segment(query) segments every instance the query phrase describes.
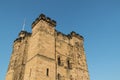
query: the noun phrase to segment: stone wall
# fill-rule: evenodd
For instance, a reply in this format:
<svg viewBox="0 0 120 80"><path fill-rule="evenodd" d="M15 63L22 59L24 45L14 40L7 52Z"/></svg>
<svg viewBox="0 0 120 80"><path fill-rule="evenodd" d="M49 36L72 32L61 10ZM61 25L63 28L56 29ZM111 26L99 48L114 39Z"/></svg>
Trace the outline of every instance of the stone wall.
<svg viewBox="0 0 120 80"><path fill-rule="evenodd" d="M10 61L8 69L6 76L6 80L89 80L89 75L86 60L86 55L85 57L83 42L84 40L82 36L74 32L69 33L71 34L66 35L62 33L55 30L56 22L48 17L44 16L46 15L41 14L32 24L32 33L29 33L25 31L21 31L19 34L19 37L14 41L13 50Z"/></svg>

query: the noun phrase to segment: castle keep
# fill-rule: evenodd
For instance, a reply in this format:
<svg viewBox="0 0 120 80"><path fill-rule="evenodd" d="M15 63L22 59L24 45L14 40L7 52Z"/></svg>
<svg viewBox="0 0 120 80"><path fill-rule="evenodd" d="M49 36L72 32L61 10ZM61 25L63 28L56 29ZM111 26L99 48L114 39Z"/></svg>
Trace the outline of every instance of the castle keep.
<svg viewBox="0 0 120 80"><path fill-rule="evenodd" d="M21 31L18 36L18 38L14 41L13 45L13 49L9 65L8 70L6 76L6 80L90 80L87 66L85 54L84 50L83 43L84 40L82 36L74 32L69 33L71 34L66 35L60 32L59 32L55 29L56 23L53 19L52 21L49 17L47 17L43 14L41 14L32 24L32 33L30 33L26 31Z"/></svg>

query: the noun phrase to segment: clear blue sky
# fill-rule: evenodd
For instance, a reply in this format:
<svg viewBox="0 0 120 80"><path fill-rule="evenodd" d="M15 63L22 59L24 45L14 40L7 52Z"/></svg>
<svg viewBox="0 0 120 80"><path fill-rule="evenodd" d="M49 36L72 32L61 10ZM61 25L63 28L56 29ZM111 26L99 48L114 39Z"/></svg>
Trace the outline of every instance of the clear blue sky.
<svg viewBox="0 0 120 80"><path fill-rule="evenodd" d="M19 32L21 31L24 19L26 16L26 23L25 30L31 32L31 24L39 15L39 14L43 13L50 17L51 18L56 20L57 24L56 29L66 34L67 34L72 31L75 31L80 34L84 36L85 40L84 44L87 60L90 77L91 80L120 80L120 0L0 0L0 51L0 80L4 80L8 66L9 61L11 53L12 53L12 44L13 42L16 38Z"/></svg>

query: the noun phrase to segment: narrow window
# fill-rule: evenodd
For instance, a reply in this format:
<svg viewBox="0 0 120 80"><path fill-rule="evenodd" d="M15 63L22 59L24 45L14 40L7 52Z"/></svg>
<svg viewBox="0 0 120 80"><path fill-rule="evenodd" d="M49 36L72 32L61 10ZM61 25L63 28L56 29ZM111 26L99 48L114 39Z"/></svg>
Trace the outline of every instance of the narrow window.
<svg viewBox="0 0 120 80"><path fill-rule="evenodd" d="M46 76L49 76L49 69L47 68L46 72Z"/></svg>
<svg viewBox="0 0 120 80"><path fill-rule="evenodd" d="M60 80L60 74L58 72L58 80Z"/></svg>
<svg viewBox="0 0 120 80"><path fill-rule="evenodd" d="M70 61L68 59L67 64L69 70L70 68Z"/></svg>
<svg viewBox="0 0 120 80"><path fill-rule="evenodd" d="M61 65L61 61L59 56L58 59L58 65Z"/></svg>

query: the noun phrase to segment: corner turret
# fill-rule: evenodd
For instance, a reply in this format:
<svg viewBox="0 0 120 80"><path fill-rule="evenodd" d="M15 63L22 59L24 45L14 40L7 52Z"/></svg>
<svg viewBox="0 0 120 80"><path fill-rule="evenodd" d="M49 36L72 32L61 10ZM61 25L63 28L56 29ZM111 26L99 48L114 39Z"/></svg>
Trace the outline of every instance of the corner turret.
<svg viewBox="0 0 120 80"><path fill-rule="evenodd" d="M32 34L26 31L23 30L19 32L21 33L18 34L18 38L13 42L20 41L26 37L26 36L30 36Z"/></svg>
<svg viewBox="0 0 120 80"><path fill-rule="evenodd" d="M19 33L18 37L19 35L19 38L22 38L26 36L27 32L28 31L23 31L23 30Z"/></svg>

